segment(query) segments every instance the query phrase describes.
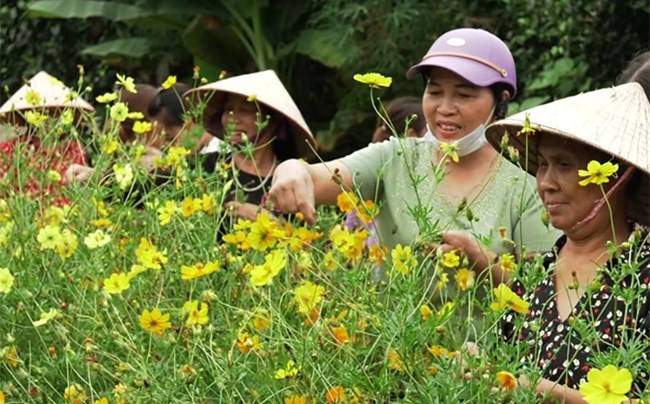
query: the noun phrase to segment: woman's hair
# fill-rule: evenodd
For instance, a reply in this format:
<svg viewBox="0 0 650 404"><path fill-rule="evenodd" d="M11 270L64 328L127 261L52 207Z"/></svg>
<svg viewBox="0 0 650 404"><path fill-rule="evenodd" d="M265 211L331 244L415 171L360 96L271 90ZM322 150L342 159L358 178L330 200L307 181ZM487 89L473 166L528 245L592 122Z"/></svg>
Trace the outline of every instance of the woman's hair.
<svg viewBox="0 0 650 404"><path fill-rule="evenodd" d="M168 89L159 89L157 93L149 105L147 111L150 118L160 121L164 125L168 127L183 125L186 106L182 95L192 88L184 83L177 83Z"/></svg>
<svg viewBox="0 0 650 404"><path fill-rule="evenodd" d="M511 90L509 85L502 83L498 83L490 86L495 102L494 120L498 120L503 119L507 116L509 104L509 97L504 100L502 99L502 95L505 90L512 96L510 93Z"/></svg>
<svg viewBox="0 0 650 404"><path fill-rule="evenodd" d="M394 99L388 103L385 109L391 123L393 124L397 134L404 134L406 129L406 121L409 120L409 127L416 131L418 134L422 132L426 125L422 109L422 100L413 96L403 96ZM415 114L416 118L411 120L411 119Z"/></svg>
<svg viewBox="0 0 650 404"><path fill-rule="evenodd" d="M642 86L647 97L650 101L650 51L645 51L637 56L628 63L626 67L616 80L617 85L634 82L638 83Z"/></svg>

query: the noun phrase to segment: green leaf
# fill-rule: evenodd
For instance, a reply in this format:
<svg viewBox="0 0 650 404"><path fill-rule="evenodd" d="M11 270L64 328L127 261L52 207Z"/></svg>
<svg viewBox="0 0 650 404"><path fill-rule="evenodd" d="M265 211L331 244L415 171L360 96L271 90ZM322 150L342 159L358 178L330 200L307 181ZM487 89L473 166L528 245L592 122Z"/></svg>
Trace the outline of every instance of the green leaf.
<svg viewBox="0 0 650 404"><path fill-rule="evenodd" d="M321 63L326 66L332 68L336 68L341 67L349 58L353 58L358 53L356 47L351 44L342 44L342 38L339 31L331 30L305 30L300 34L295 43L295 51Z"/></svg>
<svg viewBox="0 0 650 404"><path fill-rule="evenodd" d="M142 38L133 38L112 40L88 47L82 50L81 54L100 57L117 56L123 56L133 58L140 58L151 53L152 44L148 38L140 37Z"/></svg>
<svg viewBox="0 0 650 404"><path fill-rule="evenodd" d="M76 18L85 19L93 17L103 18L116 21L124 21L147 17L152 15L151 11L146 10L136 6L117 2L101 1L67 0L43 0L29 3L27 10L29 16L36 18Z"/></svg>

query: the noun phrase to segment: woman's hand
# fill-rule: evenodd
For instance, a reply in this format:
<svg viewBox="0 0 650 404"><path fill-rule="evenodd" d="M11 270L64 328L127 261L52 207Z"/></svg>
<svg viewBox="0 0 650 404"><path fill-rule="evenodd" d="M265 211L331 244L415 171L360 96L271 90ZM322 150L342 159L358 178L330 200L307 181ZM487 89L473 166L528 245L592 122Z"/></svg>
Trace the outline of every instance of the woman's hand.
<svg viewBox="0 0 650 404"><path fill-rule="evenodd" d="M68 184L76 182L80 183L84 182L88 180L95 170L94 168L85 165L77 164L71 164L66 170L64 174L64 183Z"/></svg>
<svg viewBox="0 0 650 404"><path fill-rule="evenodd" d="M277 166L273 175L273 180L272 185L268 193L269 197L273 203L273 206L283 212L301 212L308 223L314 223L315 219L315 204L314 185L312 177L307 164L297 160L287 160Z"/></svg>
<svg viewBox="0 0 650 404"><path fill-rule="evenodd" d="M234 201L224 203L228 213L229 213L239 218L248 219L246 220L256 221L258 212L265 211L258 206L250 203L242 203Z"/></svg>
<svg viewBox="0 0 650 404"><path fill-rule="evenodd" d="M451 230L443 234L441 248L443 253L453 250L457 250L463 253L468 259L474 270L479 273L488 268L497 256L497 254L486 249L479 244L479 242L469 235L460 231Z"/></svg>
<svg viewBox="0 0 650 404"><path fill-rule="evenodd" d="M159 149L152 146L147 146L145 153L142 155L138 161L138 164L142 167L148 172L152 172L156 167L156 160L162 157L163 153Z"/></svg>

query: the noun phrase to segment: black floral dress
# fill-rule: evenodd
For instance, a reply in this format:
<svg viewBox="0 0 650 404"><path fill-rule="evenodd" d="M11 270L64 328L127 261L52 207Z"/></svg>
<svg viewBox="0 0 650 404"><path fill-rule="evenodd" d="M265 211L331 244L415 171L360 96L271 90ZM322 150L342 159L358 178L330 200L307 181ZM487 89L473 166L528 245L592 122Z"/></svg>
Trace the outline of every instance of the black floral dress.
<svg viewBox="0 0 650 404"><path fill-rule="evenodd" d="M556 252L548 252L544 257L544 267L549 270L549 275L536 287L526 291L521 282L515 281L510 288L530 304L526 317L515 326L518 314L513 313L507 314L501 330L502 337L515 343L524 344L523 365L540 366L543 372L543 377L575 389L586 380L586 375L594 364L592 360L595 353L634 348L638 350L636 372L632 371L634 382L632 394L639 394L647 384L648 379L650 350L650 240L647 234L641 234L640 243L610 259L600 271L596 279L586 290L567 319L561 321L556 305L556 289L554 271ZM554 251L559 251L567 241L564 236L555 244Z"/></svg>

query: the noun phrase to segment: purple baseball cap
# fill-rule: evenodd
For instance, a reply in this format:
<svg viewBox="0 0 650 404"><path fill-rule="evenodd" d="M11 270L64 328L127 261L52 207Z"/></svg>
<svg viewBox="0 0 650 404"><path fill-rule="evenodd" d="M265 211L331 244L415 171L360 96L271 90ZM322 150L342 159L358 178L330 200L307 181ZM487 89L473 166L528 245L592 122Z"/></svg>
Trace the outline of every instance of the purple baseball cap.
<svg viewBox="0 0 650 404"><path fill-rule="evenodd" d="M440 67L454 72L473 84L482 87L487 87L496 83L503 83L509 86L511 90L511 99L516 94L517 86L515 62L511 53L505 43L496 36L482 29L464 28L446 32L435 41L420 62L410 68L407 72L407 77L410 78L423 73L431 67Z"/></svg>

